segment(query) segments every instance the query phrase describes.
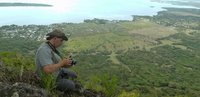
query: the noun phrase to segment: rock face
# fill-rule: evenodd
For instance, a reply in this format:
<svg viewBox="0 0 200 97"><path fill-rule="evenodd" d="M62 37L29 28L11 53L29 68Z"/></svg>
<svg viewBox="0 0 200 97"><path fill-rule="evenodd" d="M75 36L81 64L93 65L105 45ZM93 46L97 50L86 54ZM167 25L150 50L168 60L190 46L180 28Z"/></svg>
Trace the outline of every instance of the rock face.
<svg viewBox="0 0 200 97"><path fill-rule="evenodd" d="M3 97L55 97L47 91L45 89L34 86L24 83L17 82L13 84L11 83L0 82L0 96ZM76 87L74 91L67 93L59 92L57 91L58 94L53 94L59 97L106 97L106 94L102 92L93 90L91 89L84 89L82 85L77 81L76 83Z"/></svg>
<svg viewBox="0 0 200 97"><path fill-rule="evenodd" d="M0 93L1 97L52 97L54 96L49 93L44 89L29 85L30 84L22 83L16 83L12 84L10 83L6 83L0 82Z"/></svg>

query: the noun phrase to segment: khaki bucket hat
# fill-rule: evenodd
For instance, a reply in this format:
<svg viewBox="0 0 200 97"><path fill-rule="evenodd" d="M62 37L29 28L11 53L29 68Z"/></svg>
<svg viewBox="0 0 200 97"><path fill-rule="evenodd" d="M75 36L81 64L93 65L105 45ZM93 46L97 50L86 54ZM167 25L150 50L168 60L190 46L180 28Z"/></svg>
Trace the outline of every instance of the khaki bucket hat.
<svg viewBox="0 0 200 97"><path fill-rule="evenodd" d="M56 29L46 35L47 36L57 36L58 38L62 38L63 40L68 41L68 39L64 33L65 32L63 32L60 30Z"/></svg>

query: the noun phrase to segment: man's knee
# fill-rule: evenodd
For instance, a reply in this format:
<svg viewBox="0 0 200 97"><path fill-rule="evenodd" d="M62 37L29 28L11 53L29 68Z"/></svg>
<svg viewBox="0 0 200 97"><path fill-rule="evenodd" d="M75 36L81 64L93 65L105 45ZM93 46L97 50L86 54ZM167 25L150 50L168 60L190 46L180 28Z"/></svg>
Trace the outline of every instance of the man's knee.
<svg viewBox="0 0 200 97"><path fill-rule="evenodd" d="M71 91L75 89L75 83L72 81L68 79L62 79L58 81L58 84L57 89L61 91L67 91L65 92Z"/></svg>
<svg viewBox="0 0 200 97"><path fill-rule="evenodd" d="M69 75L67 76L76 77L77 77L76 72L68 69L63 69L63 72L67 74Z"/></svg>

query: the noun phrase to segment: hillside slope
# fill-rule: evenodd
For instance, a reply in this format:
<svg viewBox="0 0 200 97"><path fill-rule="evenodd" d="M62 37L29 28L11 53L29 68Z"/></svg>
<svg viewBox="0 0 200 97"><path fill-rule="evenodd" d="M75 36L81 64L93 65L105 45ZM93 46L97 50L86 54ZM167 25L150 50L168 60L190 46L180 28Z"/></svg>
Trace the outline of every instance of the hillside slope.
<svg viewBox="0 0 200 97"><path fill-rule="evenodd" d="M61 53L67 57L71 54L73 59L77 59L77 64L73 69L78 73L79 79L83 80L85 88L90 87L92 82L91 80L94 76L108 74L111 76L116 75L119 80L116 84L122 88L119 89L129 92L139 92L142 97L156 97L181 96L196 97L200 96L200 71L199 73L200 67L199 65L200 61L200 37L200 23L199 25L200 18L199 9L179 9L167 8L168 11L159 12L158 15L152 17L142 16L134 17L133 21L102 24L94 23L72 24L55 24L45 28L46 29L62 29L68 35L69 39L60 49ZM42 36L46 34L45 31L37 34ZM32 53L36 50L33 46ZM41 43L37 41L34 45ZM8 44L4 44L4 49ZM102 86L100 82L98 86ZM18 46L22 48L25 46Z"/></svg>

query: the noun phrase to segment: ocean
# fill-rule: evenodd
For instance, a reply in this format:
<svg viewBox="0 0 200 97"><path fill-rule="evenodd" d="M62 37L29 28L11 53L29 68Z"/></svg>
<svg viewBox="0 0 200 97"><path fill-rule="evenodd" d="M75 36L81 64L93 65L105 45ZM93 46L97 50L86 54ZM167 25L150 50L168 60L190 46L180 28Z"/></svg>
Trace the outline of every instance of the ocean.
<svg viewBox="0 0 200 97"><path fill-rule="evenodd" d="M150 16L157 15L157 12L164 10L162 7L188 8L192 8L193 7L185 6L178 6L169 4L165 4L153 2L151 2L148 0L75 0L76 2L72 3L73 0L69 3L65 2L60 2L60 5L57 4L52 7L0 7L0 26L7 25L13 25L11 24L20 25L32 25L30 24L39 25L47 25L55 23L81 23L86 19L94 19L94 18L110 20L132 20L132 15L145 15Z"/></svg>

